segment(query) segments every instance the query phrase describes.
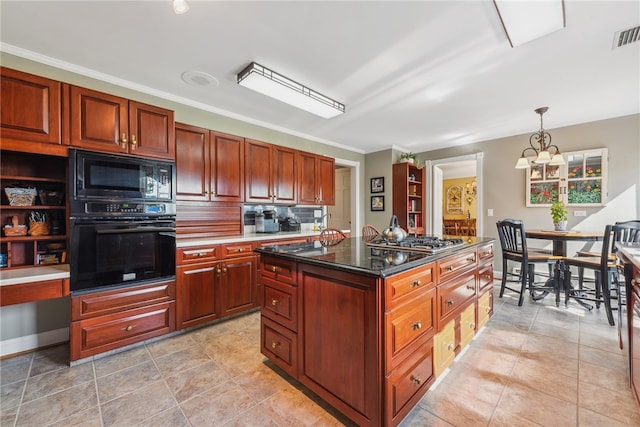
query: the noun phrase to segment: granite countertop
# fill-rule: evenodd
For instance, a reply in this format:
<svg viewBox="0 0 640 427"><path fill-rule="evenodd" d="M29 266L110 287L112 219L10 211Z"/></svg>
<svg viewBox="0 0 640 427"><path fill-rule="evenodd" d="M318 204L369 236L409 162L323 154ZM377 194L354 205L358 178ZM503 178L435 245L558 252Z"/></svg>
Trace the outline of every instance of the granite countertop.
<svg viewBox="0 0 640 427"><path fill-rule="evenodd" d="M361 237L350 237L342 240L336 244L325 246L319 241L309 243L278 246L277 245L256 249L256 252L278 256L300 262L319 265L356 273L381 277L386 277L412 268L421 265L433 262L461 251L466 250L496 241L491 238L472 238L461 245L433 254L411 251L373 247L366 244Z"/></svg>
<svg viewBox="0 0 640 427"><path fill-rule="evenodd" d="M49 280L69 278L69 264L57 264L59 265L39 266L0 271L0 286L14 285L24 283L44 281Z"/></svg>

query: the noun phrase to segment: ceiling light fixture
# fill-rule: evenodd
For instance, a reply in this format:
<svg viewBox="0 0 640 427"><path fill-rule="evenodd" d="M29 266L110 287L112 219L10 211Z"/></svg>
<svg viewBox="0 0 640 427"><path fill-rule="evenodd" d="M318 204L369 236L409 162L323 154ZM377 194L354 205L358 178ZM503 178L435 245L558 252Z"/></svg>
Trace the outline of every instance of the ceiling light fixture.
<svg viewBox="0 0 640 427"><path fill-rule="evenodd" d="M529 141L530 147L525 148L522 152L521 156L517 162L514 168L521 169L530 167L529 160L525 157L525 153L530 150L534 151L537 156L533 163L555 165L564 165L565 163L564 159L559 149L556 145L551 145L551 135L543 129L543 121L542 116L548 109L548 107L540 107L533 111L540 115L540 130L531 135ZM552 157L549 149L554 148L554 153ZM534 144L538 144L539 148L535 148Z"/></svg>
<svg viewBox="0 0 640 427"><path fill-rule="evenodd" d="M512 47L520 45L548 34L566 27L564 5L564 0L526 1L500 0L494 0L494 4L508 39Z"/></svg>
<svg viewBox="0 0 640 427"><path fill-rule="evenodd" d="M258 92L296 107L325 118L331 118L336 116L345 112L345 105L321 94L278 73L254 62L252 62L237 75L237 83Z"/></svg>
<svg viewBox="0 0 640 427"><path fill-rule="evenodd" d="M174 13L177 14L182 14L187 12L190 8L190 7L186 0L173 0L173 5Z"/></svg>

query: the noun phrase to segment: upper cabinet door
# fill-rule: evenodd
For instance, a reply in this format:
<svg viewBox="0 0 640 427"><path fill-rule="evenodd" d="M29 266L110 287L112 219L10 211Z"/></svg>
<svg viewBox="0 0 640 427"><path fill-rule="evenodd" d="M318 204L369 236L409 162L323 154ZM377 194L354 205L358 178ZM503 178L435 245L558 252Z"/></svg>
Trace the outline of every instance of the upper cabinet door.
<svg viewBox="0 0 640 427"><path fill-rule="evenodd" d="M297 188L296 171L296 151L292 149L277 146L273 146L272 155L273 182L274 196L274 203L295 204L297 201L296 186Z"/></svg>
<svg viewBox="0 0 640 427"><path fill-rule="evenodd" d="M179 123L176 123L175 127L176 151L176 169L177 173L176 200L188 200L209 201L210 168L209 155L210 131L206 129Z"/></svg>
<svg viewBox="0 0 640 427"><path fill-rule="evenodd" d="M141 156L168 159L175 159L174 115L172 111L84 88L71 86L71 145L78 147L96 150L103 152L116 153L136 154Z"/></svg>
<svg viewBox="0 0 640 427"><path fill-rule="evenodd" d="M319 199L317 191L316 183L318 172L316 157L318 157L314 154L303 152L297 152L296 162L298 170L298 203L303 204L312 205L317 204Z"/></svg>
<svg viewBox="0 0 640 427"><path fill-rule="evenodd" d="M263 203L274 203L274 193L272 179L273 162L272 155L272 148L271 144L247 139L245 142L245 199L248 202Z"/></svg>
<svg viewBox="0 0 640 427"><path fill-rule="evenodd" d="M13 139L22 141L61 144L61 83L56 81L10 69L1 67L0 79L1 83L0 110L0 134L3 140ZM7 141L3 141L3 146L7 146Z"/></svg>
<svg viewBox="0 0 640 427"><path fill-rule="evenodd" d="M128 101L122 98L80 87L71 86L71 145L78 147L113 153L128 153L129 145L128 114Z"/></svg>
<svg viewBox="0 0 640 427"><path fill-rule="evenodd" d="M212 201L244 202L244 138L240 137L216 132L212 132L210 138L211 179L210 184Z"/></svg>
<svg viewBox="0 0 640 427"><path fill-rule="evenodd" d="M325 205L335 205L335 159L323 156L318 156L318 176L317 180L318 194L318 204Z"/></svg>
<svg viewBox="0 0 640 427"><path fill-rule="evenodd" d="M174 115L173 111L133 101L129 101L129 153L149 157L153 157L167 159L175 159L174 121Z"/></svg>

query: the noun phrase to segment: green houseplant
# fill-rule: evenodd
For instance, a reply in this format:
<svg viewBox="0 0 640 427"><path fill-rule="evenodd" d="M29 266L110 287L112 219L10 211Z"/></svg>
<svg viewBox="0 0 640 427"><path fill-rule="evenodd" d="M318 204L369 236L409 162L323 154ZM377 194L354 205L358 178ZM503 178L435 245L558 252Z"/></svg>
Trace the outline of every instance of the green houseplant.
<svg viewBox="0 0 640 427"><path fill-rule="evenodd" d="M568 212L564 202L560 200L557 200L551 204L550 210L555 230L558 231L566 231L568 216Z"/></svg>
<svg viewBox="0 0 640 427"><path fill-rule="evenodd" d="M411 152L404 152L406 153L402 153L400 156L401 161L405 162L414 163L416 162L417 158L416 154L415 154Z"/></svg>

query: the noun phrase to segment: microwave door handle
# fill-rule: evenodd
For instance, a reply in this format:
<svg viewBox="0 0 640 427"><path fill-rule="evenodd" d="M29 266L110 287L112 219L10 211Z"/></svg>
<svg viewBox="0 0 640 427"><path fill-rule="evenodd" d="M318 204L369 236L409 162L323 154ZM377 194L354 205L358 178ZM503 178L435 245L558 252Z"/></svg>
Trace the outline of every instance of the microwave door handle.
<svg viewBox="0 0 640 427"><path fill-rule="evenodd" d="M100 235L115 234L135 233L146 232L167 232L171 233L175 232L175 228L165 227L135 227L137 228L116 229L96 230L96 234Z"/></svg>

